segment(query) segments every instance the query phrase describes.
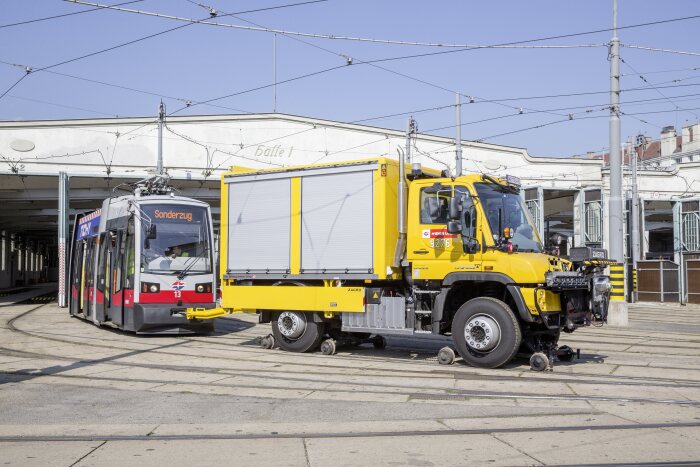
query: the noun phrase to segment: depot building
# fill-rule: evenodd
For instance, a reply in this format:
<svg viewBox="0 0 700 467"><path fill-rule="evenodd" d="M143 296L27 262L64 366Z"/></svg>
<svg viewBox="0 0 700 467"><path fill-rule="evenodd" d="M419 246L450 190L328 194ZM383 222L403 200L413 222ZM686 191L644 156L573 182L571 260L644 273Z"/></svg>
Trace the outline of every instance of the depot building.
<svg viewBox="0 0 700 467"><path fill-rule="evenodd" d="M0 267L0 289L59 280L75 214L99 208L106 197L122 195L132 184L155 172L160 137L156 117L71 120L0 122ZM205 201L211 205L215 224L218 228L220 175L232 166L267 168L346 161L381 156L397 158L407 141L403 131L281 114L230 115L169 117L162 130L163 166L180 194ZM637 137L624 148L625 243L626 261L638 260L638 296L639 300L700 302L700 259L700 187L700 123L677 130L667 126L660 135ZM492 144L463 141L464 171L520 177L523 185L522 196L548 248L556 247L563 256L574 246L607 247L608 237L609 172L605 153L572 158L543 158L530 156L526 149ZM436 169L453 171L455 163L455 139L419 134L413 140L411 162ZM636 158L639 201L639 251L633 251L631 238L632 180L630 167ZM630 280L628 290L631 297L635 286Z"/></svg>

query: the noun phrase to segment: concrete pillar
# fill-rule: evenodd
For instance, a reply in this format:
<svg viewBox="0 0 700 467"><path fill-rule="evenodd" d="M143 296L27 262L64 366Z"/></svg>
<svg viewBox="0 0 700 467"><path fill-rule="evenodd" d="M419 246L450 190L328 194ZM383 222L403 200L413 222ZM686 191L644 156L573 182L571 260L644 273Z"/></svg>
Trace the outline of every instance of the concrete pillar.
<svg viewBox="0 0 700 467"><path fill-rule="evenodd" d="M610 282L612 286L610 302L607 321L609 325L618 326L628 326L628 307L624 297L625 283L625 268L623 262L610 266Z"/></svg>
<svg viewBox="0 0 700 467"><path fill-rule="evenodd" d="M66 271L67 267L67 249L70 245L67 245L69 219L68 221L69 205L69 178L66 172L59 172L58 201L58 290L58 305L61 307L67 307L67 295L66 291L67 287Z"/></svg>

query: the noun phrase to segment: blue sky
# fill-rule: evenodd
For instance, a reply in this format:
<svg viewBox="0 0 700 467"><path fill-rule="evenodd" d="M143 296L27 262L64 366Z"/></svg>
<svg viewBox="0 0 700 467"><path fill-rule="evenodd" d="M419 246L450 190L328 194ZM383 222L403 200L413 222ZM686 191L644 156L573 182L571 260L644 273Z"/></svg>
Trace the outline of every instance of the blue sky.
<svg viewBox="0 0 700 467"><path fill-rule="evenodd" d="M534 156L569 156L608 149L609 64L606 47L527 49L480 49L375 63L385 69L360 62L452 49L304 38L305 43L277 35L277 77L279 81L338 66L335 70L277 86L277 111L346 122L455 104L454 90L477 99L462 106L463 138L527 148ZM0 100L0 120L58 119L156 115L160 94L171 112L183 106L175 97L199 102L273 83L273 34L194 24L148 40L29 75ZM407 41L491 45L603 29L612 25L612 1L397 1L331 0L318 3L215 19L222 23L246 25L241 18L269 28L315 33ZM622 118L622 140L642 132L657 138L662 127L696 122L700 113L700 56L658 52L622 47L622 89L640 89L622 92L622 111L630 115ZM102 10L34 23L0 28L0 61L41 68L184 24L170 20L116 11ZM619 31L622 44L700 53L697 40L700 18ZM700 15L700 4L689 0L618 0L618 26ZM91 7L58 0L1 0L0 25L85 10ZM228 109L197 104L179 114L205 114L273 111L273 90L268 88L213 102ZM144 0L123 7L198 19L208 16L208 10L186 0ZM199 2L229 13L293 3L294 0L241 1L203 0ZM454 108L414 113L421 132L454 124ZM612 33L601 33L534 42L530 45L576 45L607 44ZM25 73L20 67L0 63L0 94L5 91ZM365 122L376 126L404 129L407 115ZM153 93L146 94L55 74L60 73ZM596 92L600 94L550 98L532 97ZM454 136L454 128L433 131L439 135ZM344 66L346 56L353 57L353 65ZM513 98L501 103L484 102Z"/></svg>

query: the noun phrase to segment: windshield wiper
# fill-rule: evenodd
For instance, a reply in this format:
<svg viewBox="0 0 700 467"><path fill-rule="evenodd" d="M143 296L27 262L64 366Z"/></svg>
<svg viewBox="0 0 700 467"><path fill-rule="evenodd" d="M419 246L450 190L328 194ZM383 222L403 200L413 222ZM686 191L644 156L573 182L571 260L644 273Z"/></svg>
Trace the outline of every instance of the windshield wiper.
<svg viewBox="0 0 700 467"><path fill-rule="evenodd" d="M183 270L179 272L177 276L179 280L182 280L197 262L198 257L195 256L186 261L185 266L186 266Z"/></svg>

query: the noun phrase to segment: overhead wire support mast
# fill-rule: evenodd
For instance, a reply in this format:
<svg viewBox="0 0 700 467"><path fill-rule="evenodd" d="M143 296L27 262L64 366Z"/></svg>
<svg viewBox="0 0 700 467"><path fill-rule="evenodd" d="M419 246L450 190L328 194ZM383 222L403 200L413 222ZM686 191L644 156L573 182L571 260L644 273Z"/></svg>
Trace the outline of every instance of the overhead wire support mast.
<svg viewBox="0 0 700 467"><path fill-rule="evenodd" d="M457 177L462 175L462 156L461 133L461 95L458 93L456 93L456 152L455 175Z"/></svg>
<svg viewBox="0 0 700 467"><path fill-rule="evenodd" d="M157 171L158 175L163 175L163 127L165 119L165 105L161 99L159 107L158 132L158 148Z"/></svg>
<svg viewBox="0 0 700 467"><path fill-rule="evenodd" d="M610 185L609 216L608 215L609 234L608 238L610 258L618 263L611 267L611 275L616 278L624 269L623 232L622 177L622 161L620 143L621 136L620 121L620 73L619 38L617 34L617 0L613 0L613 35L611 39L609 55L610 65L610 121L609 126L610 152L609 163ZM609 323L613 325L624 326L628 325L628 315L627 304L621 291L612 290L607 318Z"/></svg>

